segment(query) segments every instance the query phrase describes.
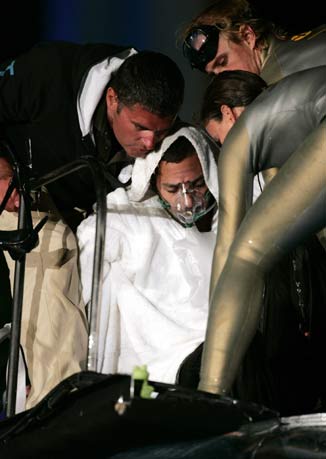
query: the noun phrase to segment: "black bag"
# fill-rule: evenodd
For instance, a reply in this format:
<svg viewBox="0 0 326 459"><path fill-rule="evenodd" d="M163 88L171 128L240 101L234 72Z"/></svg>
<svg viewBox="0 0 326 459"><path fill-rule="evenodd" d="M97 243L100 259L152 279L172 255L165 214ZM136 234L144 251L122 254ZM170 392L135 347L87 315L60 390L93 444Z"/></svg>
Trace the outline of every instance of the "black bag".
<svg viewBox="0 0 326 459"><path fill-rule="evenodd" d="M49 458L96 457L107 458L120 451L126 451L130 448L200 439L211 437L233 431L246 424L258 421L277 419L277 413L259 405L242 402L229 398L183 388L173 385L151 382L157 396L152 399L144 399L137 395L131 398L131 377L126 375L104 375L93 372L80 372L64 380L57 386L37 405L31 409L0 422L0 459L33 458Z"/></svg>

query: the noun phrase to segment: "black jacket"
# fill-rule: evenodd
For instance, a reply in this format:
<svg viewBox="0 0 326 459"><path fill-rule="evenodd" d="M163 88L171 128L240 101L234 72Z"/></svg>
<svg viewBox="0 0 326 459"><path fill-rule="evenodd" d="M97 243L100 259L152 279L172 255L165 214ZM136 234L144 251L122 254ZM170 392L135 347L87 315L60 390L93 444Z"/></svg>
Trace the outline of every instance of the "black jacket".
<svg viewBox="0 0 326 459"><path fill-rule="evenodd" d="M129 49L109 44L76 44L64 42L53 42L51 43L40 43L14 60L9 60L0 66L0 134L9 140L19 160L25 164L29 163L28 145L30 141L32 156L32 176L38 177L85 155L96 155L95 145L88 133L82 133L78 117L77 103L89 70L96 64L102 61L108 62L111 57ZM47 186L59 209L66 210L76 207L87 209L95 200L92 178L88 170L84 169Z"/></svg>

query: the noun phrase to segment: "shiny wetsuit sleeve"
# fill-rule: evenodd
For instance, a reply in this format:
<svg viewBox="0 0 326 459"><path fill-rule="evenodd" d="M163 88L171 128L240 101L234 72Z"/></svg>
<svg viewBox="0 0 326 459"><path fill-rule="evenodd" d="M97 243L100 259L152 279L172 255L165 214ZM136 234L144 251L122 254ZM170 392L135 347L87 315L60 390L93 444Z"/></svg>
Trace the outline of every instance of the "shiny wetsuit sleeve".
<svg viewBox="0 0 326 459"><path fill-rule="evenodd" d="M219 214L217 238L214 254L212 269L210 289L210 296L212 294L225 263L231 245L243 218L252 201L253 179L253 175L250 171L250 165L248 161L250 145L247 131L245 127L239 119L237 123L237 129L233 129L227 137L222 149L218 164L219 196Z"/></svg>
<svg viewBox="0 0 326 459"><path fill-rule="evenodd" d="M222 222L218 232L217 244L214 256L213 275L217 283L211 290L211 300L200 377L199 389L208 392L226 394L231 388L242 360L258 325L265 274L283 255L310 235L318 231L326 224L325 202L326 196L326 120L324 120L306 139L289 158L244 217L245 207L242 196L237 200L232 188L238 193L245 189L246 181L251 180L245 169L241 170L245 162L245 149L231 148L231 138L228 139L227 148L223 147L218 165L220 181L220 199L222 203L222 212L219 216ZM239 129L233 129L232 136L236 146L241 138L233 134Z"/></svg>

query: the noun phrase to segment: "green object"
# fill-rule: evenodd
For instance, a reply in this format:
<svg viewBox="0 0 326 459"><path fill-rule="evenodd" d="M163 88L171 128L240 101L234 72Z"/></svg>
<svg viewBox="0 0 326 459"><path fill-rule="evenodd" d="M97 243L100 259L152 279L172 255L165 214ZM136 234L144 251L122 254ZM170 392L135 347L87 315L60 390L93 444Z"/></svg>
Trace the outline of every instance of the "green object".
<svg viewBox="0 0 326 459"><path fill-rule="evenodd" d="M140 366L135 366L133 370L132 375L133 379L147 381L148 379L149 374L147 370L147 365L144 365Z"/></svg>
<svg viewBox="0 0 326 459"><path fill-rule="evenodd" d="M148 399L150 399L152 394L154 390L154 387L150 385L145 381L144 381L142 386L140 394L141 398Z"/></svg>
<svg viewBox="0 0 326 459"><path fill-rule="evenodd" d="M140 366L135 366L132 373L132 378L135 380L139 381L143 381L140 392L140 397L143 398L147 399L151 398L151 395L154 390L154 387L148 384L148 381L149 373L147 369L147 365L144 365Z"/></svg>

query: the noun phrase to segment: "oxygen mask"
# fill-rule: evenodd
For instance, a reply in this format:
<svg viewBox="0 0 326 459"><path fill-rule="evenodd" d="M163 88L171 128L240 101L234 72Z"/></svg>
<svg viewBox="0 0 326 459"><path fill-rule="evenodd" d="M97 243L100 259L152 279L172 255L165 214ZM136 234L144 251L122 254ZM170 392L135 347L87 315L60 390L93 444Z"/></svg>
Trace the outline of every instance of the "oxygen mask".
<svg viewBox="0 0 326 459"><path fill-rule="evenodd" d="M173 206L171 206L171 210L175 217L183 224L187 226L192 226L206 211L207 201L204 194L199 190L193 187L188 183L180 183L179 188L175 202Z"/></svg>

